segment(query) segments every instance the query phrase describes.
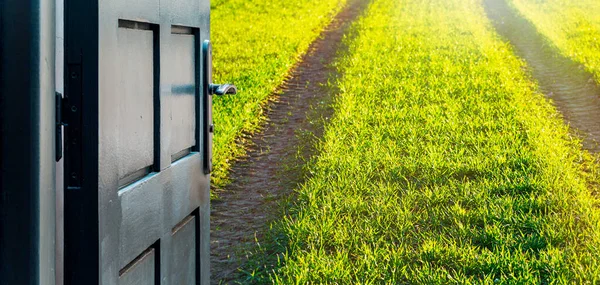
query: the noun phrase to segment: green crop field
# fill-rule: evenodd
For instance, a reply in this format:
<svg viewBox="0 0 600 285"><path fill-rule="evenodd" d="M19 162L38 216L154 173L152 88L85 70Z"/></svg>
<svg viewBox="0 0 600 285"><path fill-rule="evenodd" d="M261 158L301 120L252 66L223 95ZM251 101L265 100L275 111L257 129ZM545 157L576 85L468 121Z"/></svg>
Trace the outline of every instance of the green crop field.
<svg viewBox="0 0 600 285"><path fill-rule="evenodd" d="M212 2L212 37L214 48L214 81L221 83L235 83L239 89L239 94L233 97L214 97L215 138L214 145L214 171L212 177L212 183L218 187L227 184L227 174L233 160L244 155L244 139L259 128L259 123L264 120L263 109L299 59L307 50L310 44L330 21L344 4L346 0L309 0L297 1L275 0L220 0Z"/></svg>
<svg viewBox="0 0 600 285"><path fill-rule="evenodd" d="M595 77L598 82L600 81L600 1L594 0L547 0L543 1L535 0L510 0L512 4L521 14L535 25L539 32L549 39L549 42L560 50L562 54L584 65Z"/></svg>
<svg viewBox="0 0 600 285"><path fill-rule="evenodd" d="M572 136L555 109L542 95L508 45L494 31L479 0L373 0L365 15L353 27L354 37L348 37L349 49L336 63L343 76L338 82L340 92L334 104L335 114L319 147L320 154L309 167L312 176L299 190L288 217L273 228L280 231L276 236L285 249L277 267L270 274L271 282L282 284L600 284L600 213L597 197L597 169L591 156L581 150L580 141ZM529 1L536 4L553 1Z"/></svg>

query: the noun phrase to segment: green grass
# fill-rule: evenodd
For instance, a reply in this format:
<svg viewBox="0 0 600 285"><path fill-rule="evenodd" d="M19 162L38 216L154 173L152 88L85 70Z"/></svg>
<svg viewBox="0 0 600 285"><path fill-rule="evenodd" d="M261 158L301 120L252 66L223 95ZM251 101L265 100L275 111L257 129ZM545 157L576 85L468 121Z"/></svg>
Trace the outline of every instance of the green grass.
<svg viewBox="0 0 600 285"><path fill-rule="evenodd" d="M343 75L339 82L340 93L334 104L335 116L327 126L318 157L310 166L311 178L298 191L298 198L287 218L273 227L279 231L272 233L286 249L277 268L272 270L270 278L275 284L600 284L600 231L598 201L594 195L597 169L590 156L581 150L579 141L572 137L557 112L536 88L524 70L523 64L493 30L479 0L373 0L366 14L354 25L348 51L338 60L337 67Z"/></svg>
<svg viewBox="0 0 600 285"><path fill-rule="evenodd" d="M345 3L345 0L218 0L212 2L212 39L214 46L214 81L221 83L227 82L237 84L240 93L234 97L214 97L215 138L214 143L214 171L212 175L212 183L219 188L227 183L227 175L233 161L245 154L245 139L257 130L264 119L263 110L265 105L285 79L294 65L307 50L310 44L320 33Z"/></svg>
<svg viewBox="0 0 600 285"><path fill-rule="evenodd" d="M510 0L513 6L530 21L534 24L540 33L544 35L548 40L560 50L562 54L584 65L595 77L598 82L600 81L600 1L596 0Z"/></svg>

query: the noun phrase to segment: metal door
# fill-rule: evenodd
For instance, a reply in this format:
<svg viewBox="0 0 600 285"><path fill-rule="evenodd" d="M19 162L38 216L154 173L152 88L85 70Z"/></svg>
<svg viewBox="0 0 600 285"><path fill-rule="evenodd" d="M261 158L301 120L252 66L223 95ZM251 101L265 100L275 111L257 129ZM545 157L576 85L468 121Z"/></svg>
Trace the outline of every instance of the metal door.
<svg viewBox="0 0 600 285"><path fill-rule="evenodd" d="M65 0L65 96L62 115L66 124L65 133L65 284L207 284L209 280L209 201L210 135L211 130L209 89L203 69L202 43L209 39L209 15L210 5L208 0Z"/></svg>

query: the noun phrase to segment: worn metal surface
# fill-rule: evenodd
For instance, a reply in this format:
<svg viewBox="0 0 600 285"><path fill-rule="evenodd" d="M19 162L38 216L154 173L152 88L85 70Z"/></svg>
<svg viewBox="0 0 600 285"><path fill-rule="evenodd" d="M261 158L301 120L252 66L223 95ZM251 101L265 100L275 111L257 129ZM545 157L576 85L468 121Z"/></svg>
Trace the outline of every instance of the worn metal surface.
<svg viewBox="0 0 600 285"><path fill-rule="evenodd" d="M54 75L55 25L54 0L2 0L0 4L0 213L0 284L54 284L55 246L55 147L54 143L55 89Z"/></svg>
<svg viewBox="0 0 600 285"><path fill-rule="evenodd" d="M81 133L67 131L65 155L67 184L65 195L66 259L65 284L207 284L209 280L209 178L202 169L204 157L201 153L202 115L200 79L200 42L209 39L209 0L136 0L132 1L96 0L84 5L75 0L66 0L66 85L67 101L81 106L81 117L74 115L69 119L81 119Z"/></svg>

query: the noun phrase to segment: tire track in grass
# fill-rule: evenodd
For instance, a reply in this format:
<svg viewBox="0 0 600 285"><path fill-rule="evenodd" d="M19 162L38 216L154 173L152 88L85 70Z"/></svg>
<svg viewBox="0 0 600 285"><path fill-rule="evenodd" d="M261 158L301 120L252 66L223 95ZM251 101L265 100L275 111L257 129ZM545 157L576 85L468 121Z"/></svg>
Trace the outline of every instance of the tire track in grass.
<svg viewBox="0 0 600 285"><path fill-rule="evenodd" d="M332 92L327 87L329 79L336 75L335 70L331 65L338 51L342 46L342 40L351 23L356 19L369 1L365 0L352 0L336 17L313 44L282 87L281 94L276 101L271 104L267 113L268 121L263 131L252 139L253 147L249 150L247 158L233 166L231 173L232 183L225 188L212 203L211 216L211 268L213 284L225 284L238 281L245 275L239 269L247 259L246 253L269 227L269 223L277 216L278 204L292 193L292 190L304 180L303 164L314 154L313 142L322 134L323 119L327 120L332 111L329 107Z"/></svg>
<svg viewBox="0 0 600 285"><path fill-rule="evenodd" d="M541 90L548 98L552 100L558 109L563 115L565 120L571 127L575 128L577 133L583 137L583 144L584 148L593 152L600 152L600 88L595 82L592 74L586 72L583 66L562 55L549 44L547 39L542 36L531 23L521 16L507 4L506 0L485 0L485 9L497 32L513 46L517 55L526 61L534 78L539 84Z"/></svg>
<svg viewBox="0 0 600 285"><path fill-rule="evenodd" d="M356 36L337 66L343 76L339 82L340 94L336 96L334 118L328 123L318 158L309 167L313 176L300 188L289 216L279 225L286 242L285 253L271 279L273 284L598 284L600 235L596 199L590 195L586 182L593 180L582 169L582 163L591 163L591 158L580 149L578 140L573 139L554 108L537 90L508 44L501 42L485 14L481 0L374 0L365 14L351 30Z"/></svg>

